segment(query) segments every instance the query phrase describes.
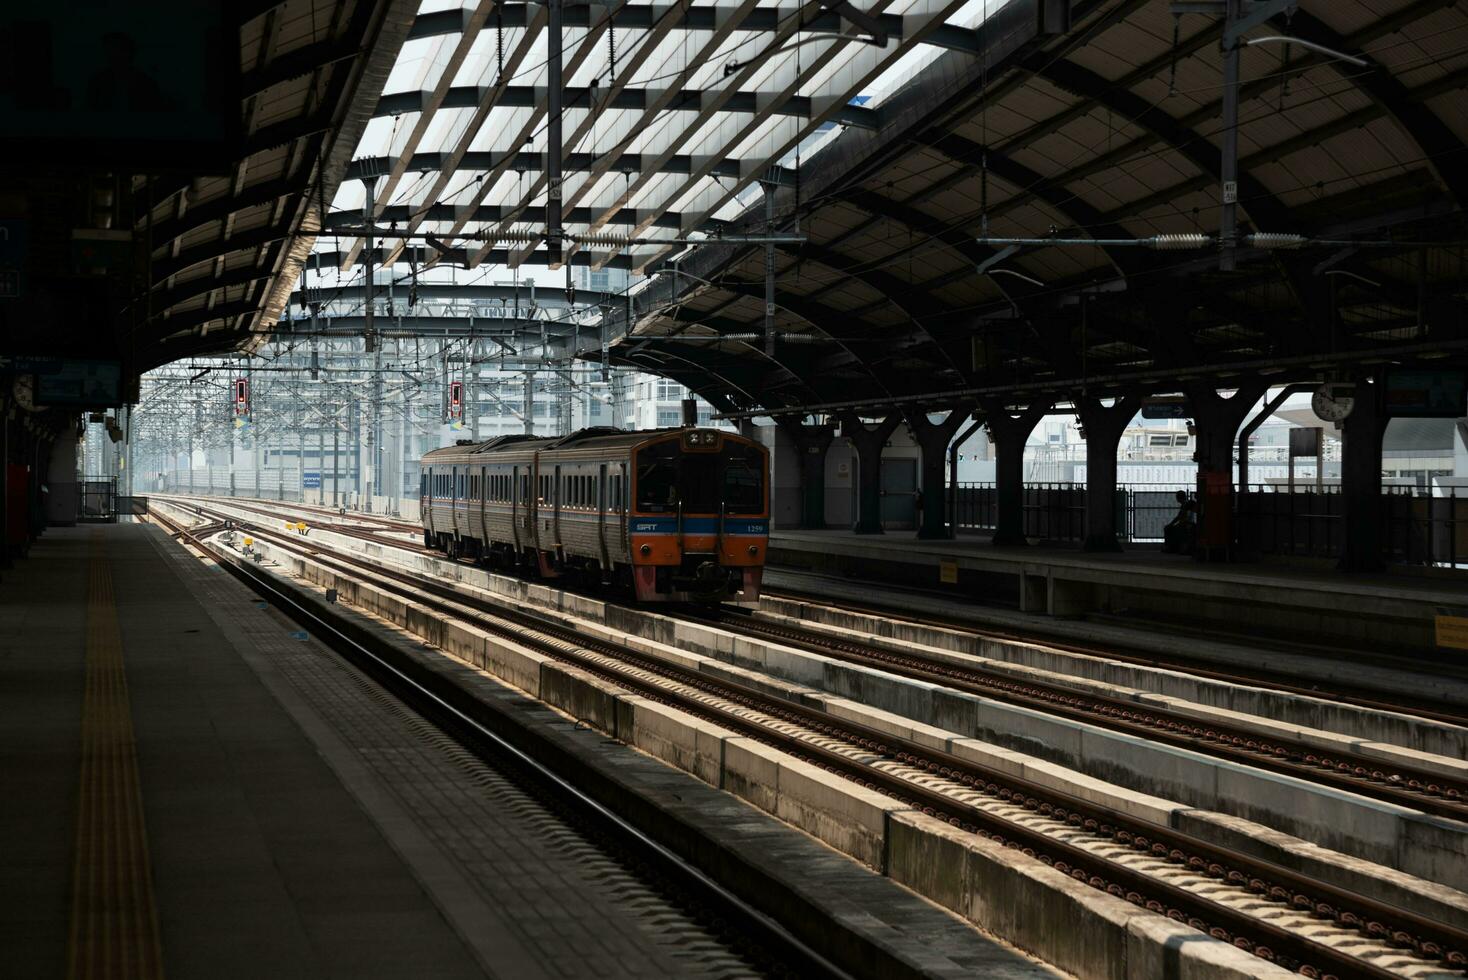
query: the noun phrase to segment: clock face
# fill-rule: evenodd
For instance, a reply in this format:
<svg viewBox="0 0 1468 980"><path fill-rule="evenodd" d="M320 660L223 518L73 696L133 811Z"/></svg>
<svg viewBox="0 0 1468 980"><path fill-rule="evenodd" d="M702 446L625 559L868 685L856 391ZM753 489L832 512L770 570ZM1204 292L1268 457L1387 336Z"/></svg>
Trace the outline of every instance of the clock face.
<svg viewBox="0 0 1468 980"><path fill-rule="evenodd" d="M1322 386L1313 393L1311 402L1312 408L1317 417L1324 421L1339 422L1347 418L1354 408L1354 395L1349 388L1330 386Z"/></svg>

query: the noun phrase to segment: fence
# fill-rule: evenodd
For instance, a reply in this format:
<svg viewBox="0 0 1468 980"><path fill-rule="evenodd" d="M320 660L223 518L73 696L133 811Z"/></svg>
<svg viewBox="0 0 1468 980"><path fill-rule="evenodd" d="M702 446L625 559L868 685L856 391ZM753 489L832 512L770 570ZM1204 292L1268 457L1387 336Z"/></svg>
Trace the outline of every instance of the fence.
<svg viewBox="0 0 1468 980"><path fill-rule="evenodd" d="M1081 483L1041 483L1025 485L1022 494L1023 531L1027 537L1045 541L1078 542L1085 538L1086 489ZM1125 541L1161 541L1163 536L1162 528L1176 515L1178 507L1174 495L1176 488L1149 488L1145 485L1119 486L1116 500L1118 535ZM980 531L994 529L997 518L997 491L994 483L960 483L953 487L954 497L952 504L955 525L959 530Z"/></svg>
<svg viewBox="0 0 1468 980"><path fill-rule="evenodd" d="M1238 543L1244 552L1330 558L1338 557L1342 553L1345 526L1344 499L1338 487L1292 493L1276 486L1252 486L1236 496ZM1468 561L1468 496L1457 487L1439 488L1435 495L1415 487L1387 488L1383 494L1381 537L1384 558L1395 563L1457 566Z"/></svg>
<svg viewBox="0 0 1468 980"><path fill-rule="evenodd" d="M117 506L117 479L105 479L89 478L78 481L77 485L78 503L76 519L78 523L115 523L118 517Z"/></svg>
<svg viewBox="0 0 1468 980"><path fill-rule="evenodd" d="M1277 484L1250 484L1235 494L1235 534L1241 553L1336 558L1342 554L1344 534L1344 501L1339 484L1299 493ZM1382 537L1384 555L1388 561L1410 564L1458 565L1468 562L1468 491L1460 487L1388 487L1383 490ZM1023 490L1023 530L1028 538L1061 543L1084 540L1086 491L1083 483L1028 484ZM1162 541L1164 526L1177 515L1176 488L1130 485L1117 488L1117 525L1119 539L1134 542ZM997 514L997 493L993 483L960 483L952 486L952 523L961 531L993 530Z"/></svg>

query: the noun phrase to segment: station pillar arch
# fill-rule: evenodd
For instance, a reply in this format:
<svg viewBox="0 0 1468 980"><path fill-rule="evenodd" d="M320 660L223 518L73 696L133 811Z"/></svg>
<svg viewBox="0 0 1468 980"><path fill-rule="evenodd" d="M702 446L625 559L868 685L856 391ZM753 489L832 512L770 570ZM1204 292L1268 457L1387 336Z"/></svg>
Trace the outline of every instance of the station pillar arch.
<svg viewBox="0 0 1468 980"><path fill-rule="evenodd" d="M942 539L954 536L947 523L948 507L945 472L948 447L960 426L971 417L970 404L949 406L945 419L938 422L931 421L927 407L917 406L904 409L904 416L920 452L921 511L919 515L917 538L922 539Z"/></svg>
<svg viewBox="0 0 1468 980"><path fill-rule="evenodd" d="M996 517L993 544L997 546L1024 546L1028 543L1025 535L1023 513L1024 477L1024 451L1030 433L1054 403L1047 400L1032 403L1019 408L1006 407L1002 402L992 402L986 405L987 426L996 449Z"/></svg>
<svg viewBox="0 0 1468 980"><path fill-rule="evenodd" d="M1099 396L1082 395L1074 402L1087 447L1086 456L1085 536L1082 550L1090 552L1114 552L1122 550L1117 529L1117 448L1124 431L1142 405L1142 394L1129 394L1118 398L1108 407Z"/></svg>
<svg viewBox="0 0 1468 980"><path fill-rule="evenodd" d="M902 420L902 416L895 412L869 427L853 411L840 415L841 435L850 442L857 459L858 502L857 517L852 529L855 534L883 534L881 516L881 456L887 442Z"/></svg>
<svg viewBox="0 0 1468 980"><path fill-rule="evenodd" d="M1230 397L1221 395L1213 379L1194 382L1185 388L1194 422L1197 470L1197 496L1199 511L1196 556L1205 560L1228 560L1233 551L1234 537L1233 517L1234 497L1234 440L1242 421L1268 389L1268 385L1260 379L1242 380Z"/></svg>

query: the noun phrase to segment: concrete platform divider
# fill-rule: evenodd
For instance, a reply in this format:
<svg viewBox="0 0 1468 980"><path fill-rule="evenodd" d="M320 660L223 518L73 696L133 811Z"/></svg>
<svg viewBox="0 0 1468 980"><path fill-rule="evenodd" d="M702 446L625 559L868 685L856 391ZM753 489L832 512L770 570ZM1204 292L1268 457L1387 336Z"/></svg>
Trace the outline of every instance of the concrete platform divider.
<svg viewBox="0 0 1468 980"><path fill-rule="evenodd" d="M1075 975L1113 980L1150 980L1160 977L1236 980L1291 977L1292 973L1209 936L1080 883L1043 863L921 813L909 811L890 814L888 826L888 875L986 929Z"/></svg>

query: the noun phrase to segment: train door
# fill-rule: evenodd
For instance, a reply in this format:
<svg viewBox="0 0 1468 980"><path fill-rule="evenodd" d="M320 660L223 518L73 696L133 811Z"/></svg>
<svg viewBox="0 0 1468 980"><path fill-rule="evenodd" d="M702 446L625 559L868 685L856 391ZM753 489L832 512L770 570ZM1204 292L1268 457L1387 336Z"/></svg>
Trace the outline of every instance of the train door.
<svg viewBox="0 0 1468 980"><path fill-rule="evenodd" d="M538 456L530 470L530 509L528 527L531 546L539 552L542 548L542 531L548 532L548 527L543 527L543 522L548 521L549 503L546 486L546 476L541 472ZM537 553L536 560L540 560Z"/></svg>
<svg viewBox="0 0 1468 980"><path fill-rule="evenodd" d="M461 496L459 486L459 467L454 467L450 469L451 524L452 530L456 535L460 532L461 519L459 513L459 505Z"/></svg>
<svg viewBox="0 0 1468 980"><path fill-rule="evenodd" d="M477 486L477 509L479 516L479 533L482 549L487 549L489 540L487 509L486 501L489 496L487 474L487 468L482 466L479 470L479 478Z"/></svg>
<svg viewBox="0 0 1468 980"><path fill-rule="evenodd" d="M550 544L555 551L558 559L563 558L563 538L561 528L561 518L562 498L567 495L563 494L561 466L556 465L553 470L551 485L551 493L553 497L549 529Z"/></svg>
<svg viewBox="0 0 1468 980"><path fill-rule="evenodd" d="M615 517L617 521L621 544L621 555L626 556L630 561L630 546L628 526L629 522L628 503L631 499L632 488L629 479L628 463L624 462L619 463L618 485L614 500Z"/></svg>
<svg viewBox="0 0 1468 980"><path fill-rule="evenodd" d="M608 466L603 462L599 467L596 479L596 498L595 503L597 514L597 534L603 580L609 580L611 568L607 535L608 523Z"/></svg>
<svg viewBox="0 0 1468 980"><path fill-rule="evenodd" d="M517 549L524 546L524 515L526 510L525 501L524 479L522 467L517 465L512 467L511 474L510 496L511 504L511 530L513 542Z"/></svg>

